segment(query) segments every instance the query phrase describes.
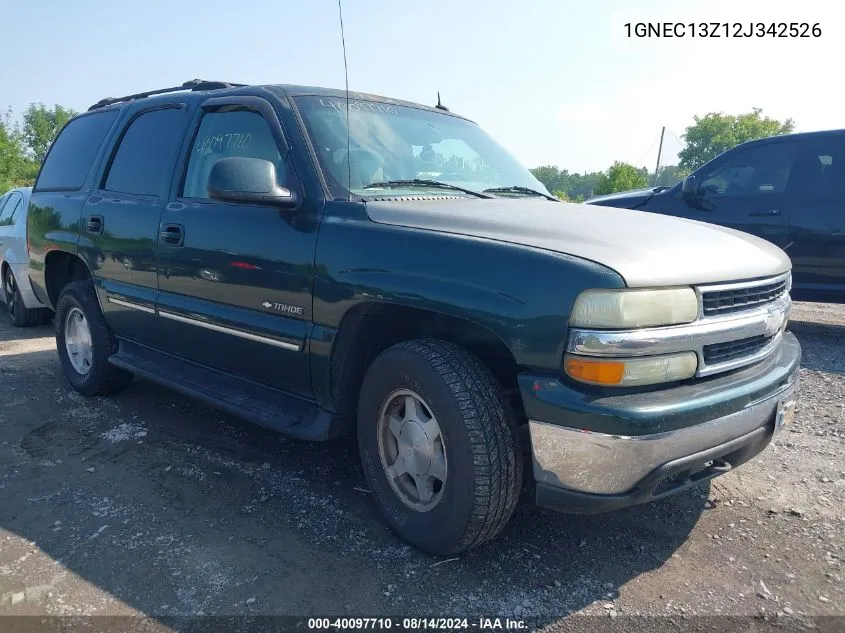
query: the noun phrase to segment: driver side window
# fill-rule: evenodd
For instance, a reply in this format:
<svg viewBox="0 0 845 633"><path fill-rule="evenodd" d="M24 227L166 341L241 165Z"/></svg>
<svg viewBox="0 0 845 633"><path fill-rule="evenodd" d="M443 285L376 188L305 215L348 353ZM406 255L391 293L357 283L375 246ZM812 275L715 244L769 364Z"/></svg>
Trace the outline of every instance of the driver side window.
<svg viewBox="0 0 845 633"><path fill-rule="evenodd" d="M735 152L716 165L707 173L702 176L698 191L703 197L746 195L762 195L782 193L786 186L795 157L794 144L787 142L763 144Z"/></svg>
<svg viewBox="0 0 845 633"><path fill-rule="evenodd" d="M203 115L189 157L182 193L182 197L208 199L207 181L213 165L218 159L229 157L241 157L258 158L270 161L276 166L277 178L281 180L285 172L281 155L269 125L260 113L246 109L233 111L210 112Z"/></svg>

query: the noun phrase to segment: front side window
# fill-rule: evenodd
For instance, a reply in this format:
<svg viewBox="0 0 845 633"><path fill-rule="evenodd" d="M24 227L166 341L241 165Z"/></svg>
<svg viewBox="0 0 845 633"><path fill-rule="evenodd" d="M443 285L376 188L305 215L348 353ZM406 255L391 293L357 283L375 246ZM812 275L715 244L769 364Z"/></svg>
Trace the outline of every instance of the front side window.
<svg viewBox="0 0 845 633"><path fill-rule="evenodd" d="M94 161L118 113L116 109L83 115L71 120L62 130L49 151L35 185L35 190L59 190L76 191L82 187Z"/></svg>
<svg viewBox="0 0 845 633"><path fill-rule="evenodd" d="M172 159L181 137L184 114L184 110L180 108L166 108L145 112L133 119L120 142L106 176L103 188L108 191L144 195L154 195L162 192L172 172Z"/></svg>
<svg viewBox="0 0 845 633"><path fill-rule="evenodd" d="M804 194L840 194L845 192L845 137L837 135L815 137L803 144L791 174L787 189L793 193Z"/></svg>
<svg viewBox="0 0 845 633"><path fill-rule="evenodd" d="M283 179L284 167L280 152L269 125L260 113L246 108L232 111L209 112L203 115L192 146L185 175L182 196L189 198L209 198L207 186L208 178L213 164L221 158L232 157L260 158L272 162L276 168L277 178Z"/></svg>
<svg viewBox="0 0 845 633"><path fill-rule="evenodd" d="M533 175L475 123L444 113L386 102L352 99L349 103L349 138L347 143L346 99L333 97L299 96L294 99L316 152L320 167L335 198L344 198L350 193L362 196L384 195L377 184L397 180L433 180L476 191L505 187L526 187L546 194L546 189ZM416 185L405 192L411 195L421 193ZM398 194L402 188L391 187L391 193Z"/></svg>
<svg viewBox="0 0 845 633"><path fill-rule="evenodd" d="M759 145L735 152L716 164L701 177L700 193L705 196L765 195L781 193L785 190L795 158L794 144L784 142Z"/></svg>
<svg viewBox="0 0 845 633"><path fill-rule="evenodd" d="M16 215L23 202L23 198L21 194L13 191L4 202L4 203L0 202L0 226L8 226L14 224Z"/></svg>

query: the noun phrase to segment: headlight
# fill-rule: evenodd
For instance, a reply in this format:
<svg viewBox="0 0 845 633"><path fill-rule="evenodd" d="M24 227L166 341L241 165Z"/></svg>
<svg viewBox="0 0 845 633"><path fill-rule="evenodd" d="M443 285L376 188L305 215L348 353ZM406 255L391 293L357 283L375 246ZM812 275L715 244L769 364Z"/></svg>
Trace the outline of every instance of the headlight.
<svg viewBox="0 0 845 633"><path fill-rule="evenodd" d="M649 385L686 379L694 376L697 369L697 356L693 351L683 353L659 356L627 358L627 359L596 358L567 354L564 362L566 373L575 380L590 384L610 386L630 386Z"/></svg>
<svg viewBox="0 0 845 633"><path fill-rule="evenodd" d="M662 289L623 289L615 290L595 289L582 292L576 300L569 323L574 327L623 329L680 324L692 322L697 318L699 311L698 298L692 287L679 287Z"/></svg>

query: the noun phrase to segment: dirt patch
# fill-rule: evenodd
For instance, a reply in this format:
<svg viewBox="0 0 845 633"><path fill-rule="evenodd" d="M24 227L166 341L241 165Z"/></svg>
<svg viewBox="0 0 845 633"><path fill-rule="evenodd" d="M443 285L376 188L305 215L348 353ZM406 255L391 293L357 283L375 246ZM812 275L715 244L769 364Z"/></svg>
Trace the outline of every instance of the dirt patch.
<svg viewBox="0 0 845 633"><path fill-rule="evenodd" d="M494 543L456 559L431 558L408 546L386 528L368 497L353 446L345 442L313 444L289 440L143 381L113 399L86 399L73 392L62 378L49 325L24 331L0 325L0 555L0 614L87 615L143 614L156 618L165 631L168 618L189 615L395 615L508 616L557 627L577 620L586 631L596 622L634 615L668 615L681 621L696 614L753 616L771 621L808 624L822 615L845 615L842 565L845 549L845 306L796 303L790 326L802 343L804 354L797 418L758 458L712 483L658 503L595 517L576 517L538 510L525 495L513 520Z"/></svg>

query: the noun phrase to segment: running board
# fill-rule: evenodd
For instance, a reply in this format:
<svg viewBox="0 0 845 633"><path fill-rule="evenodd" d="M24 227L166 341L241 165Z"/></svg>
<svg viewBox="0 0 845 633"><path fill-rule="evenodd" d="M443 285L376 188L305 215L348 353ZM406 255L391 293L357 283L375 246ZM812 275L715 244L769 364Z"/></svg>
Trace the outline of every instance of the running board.
<svg viewBox="0 0 845 633"><path fill-rule="evenodd" d="M324 441L337 438L343 434L344 426L337 417L312 403L267 387L124 340L120 340L118 352L108 358L111 364L139 376L221 409L235 416L295 438L316 441Z"/></svg>

